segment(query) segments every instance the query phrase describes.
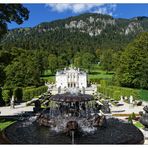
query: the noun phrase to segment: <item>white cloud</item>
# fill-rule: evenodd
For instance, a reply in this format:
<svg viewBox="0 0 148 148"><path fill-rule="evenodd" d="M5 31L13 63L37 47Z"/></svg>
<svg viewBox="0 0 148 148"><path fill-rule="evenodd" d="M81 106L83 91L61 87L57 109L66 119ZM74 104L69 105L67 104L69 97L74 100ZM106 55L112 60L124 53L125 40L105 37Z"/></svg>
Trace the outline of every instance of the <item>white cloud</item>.
<svg viewBox="0 0 148 148"><path fill-rule="evenodd" d="M56 11L61 13L62 12L66 11L70 11L74 13L79 13L88 12L97 13L108 14L113 15L114 11L115 13L116 8L116 4L87 4L89 3L84 4L80 3L82 4L70 3L71 4L55 3L53 4L49 3L51 4L46 4L47 7L51 8L52 11Z"/></svg>
<svg viewBox="0 0 148 148"><path fill-rule="evenodd" d="M100 7L93 11L95 13L108 14L112 16L112 14L113 16L116 10L117 5L115 4L107 4L105 5L104 5Z"/></svg>

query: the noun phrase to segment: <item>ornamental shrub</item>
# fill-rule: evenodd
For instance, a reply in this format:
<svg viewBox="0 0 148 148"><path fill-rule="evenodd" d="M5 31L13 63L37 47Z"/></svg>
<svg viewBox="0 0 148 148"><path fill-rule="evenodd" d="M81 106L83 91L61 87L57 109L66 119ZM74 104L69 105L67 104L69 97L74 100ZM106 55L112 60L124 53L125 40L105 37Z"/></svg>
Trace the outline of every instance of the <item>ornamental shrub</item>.
<svg viewBox="0 0 148 148"><path fill-rule="evenodd" d="M114 91L113 94L113 99L117 100L118 102L120 100L121 92L119 91Z"/></svg>
<svg viewBox="0 0 148 148"><path fill-rule="evenodd" d="M3 88L2 93L2 97L6 105L8 105L10 102L10 100L12 96L12 91L8 90L4 90Z"/></svg>
<svg viewBox="0 0 148 148"><path fill-rule="evenodd" d="M47 92L48 87L46 86L42 86L35 88L36 87L32 88L23 89L23 99L24 101L28 101L32 99L33 97L41 95L43 93Z"/></svg>

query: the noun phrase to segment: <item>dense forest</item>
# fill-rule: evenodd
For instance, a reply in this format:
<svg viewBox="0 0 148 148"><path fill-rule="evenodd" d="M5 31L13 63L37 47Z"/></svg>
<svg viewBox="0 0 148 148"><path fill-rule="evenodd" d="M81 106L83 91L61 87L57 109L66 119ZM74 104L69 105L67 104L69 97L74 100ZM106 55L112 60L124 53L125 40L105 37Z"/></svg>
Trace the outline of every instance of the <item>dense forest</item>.
<svg viewBox="0 0 148 148"><path fill-rule="evenodd" d="M50 69L53 74L54 74L56 70L72 64L78 67L88 69L89 73L93 64L100 62L102 69L106 70L107 72L111 71L115 71L114 81L118 85L137 88L143 88L148 89L147 82L143 82L145 79L146 71L143 71L143 73L139 73L138 78L135 74L133 77L134 69L130 74L130 76L127 76L128 70L132 64L128 65L126 62L131 60L130 55L136 53L136 50L131 53L128 51L132 51L132 48L138 48L139 51L145 49L145 53L147 53L147 43L148 33L143 33L148 31L148 17L137 17L130 19L116 19L108 15L98 14L93 14L89 13L77 16L51 22L45 22L38 25L32 28L21 28L10 30L1 38L0 45L0 84L6 88L34 86L39 86L43 84L43 82L40 78L46 69ZM126 72L124 76L124 65L127 65ZM139 41L134 40L141 40L142 37L146 43ZM138 47L134 47L136 42ZM137 52L137 56L143 58L138 54ZM137 62L139 62L143 63L143 60ZM144 75L143 79L140 75Z"/></svg>
<svg viewBox="0 0 148 148"><path fill-rule="evenodd" d="M32 28L22 28L10 30L3 38L1 41L1 45L4 49L8 50L14 47L22 48L28 50L35 50L39 49L48 51L51 54L55 54L56 56L60 56L64 54L66 55L68 61L70 62L70 60L76 52L90 52L94 54L97 48L102 49L102 50L110 48L114 50L120 50L124 48L129 42L133 40L138 33L148 31L148 17L137 17L130 19L116 19L108 15L88 13L89 14L84 14L77 16L51 22L45 22L38 25Z"/></svg>

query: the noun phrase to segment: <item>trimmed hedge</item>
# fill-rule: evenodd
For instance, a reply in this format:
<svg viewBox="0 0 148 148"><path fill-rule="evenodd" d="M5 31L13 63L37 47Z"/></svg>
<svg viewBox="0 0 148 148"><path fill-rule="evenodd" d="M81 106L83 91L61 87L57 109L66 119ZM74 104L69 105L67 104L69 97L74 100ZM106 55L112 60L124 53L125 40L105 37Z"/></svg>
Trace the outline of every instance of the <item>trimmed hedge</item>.
<svg viewBox="0 0 148 148"><path fill-rule="evenodd" d="M135 99L139 99L143 100L148 101L148 90L142 90L129 88L114 86L110 86L108 82L106 81L108 80L101 80L100 82L101 86L98 87L98 91L102 93L108 97L118 100L120 100L120 96L125 96L130 97L132 95Z"/></svg>
<svg viewBox="0 0 148 148"><path fill-rule="evenodd" d="M23 89L23 99L24 101L28 101L32 99L33 97L41 95L41 94L46 92L48 88L47 86L40 86L42 87L32 88Z"/></svg>
<svg viewBox="0 0 148 148"><path fill-rule="evenodd" d="M118 101L120 100L121 92L119 91L114 91L113 94L113 98Z"/></svg>
<svg viewBox="0 0 148 148"><path fill-rule="evenodd" d="M0 100L3 100L4 101L6 105L10 103L10 98L11 100L12 95L14 92L14 96L16 100L17 101L19 102L23 100L24 101L28 101L32 99L33 97L41 95L43 93L47 92L48 87L46 86L41 86L39 87L28 87L24 88L18 87L13 90L13 92L11 90L2 89L2 98L0 98Z"/></svg>
<svg viewBox="0 0 148 148"><path fill-rule="evenodd" d="M139 93L140 99L147 101L148 101L148 90L140 90Z"/></svg>
<svg viewBox="0 0 148 148"><path fill-rule="evenodd" d="M100 86L99 88L98 86L98 91L109 97L113 98L117 100L120 100L120 96L125 96L130 97L131 95L135 98L138 99L142 99L140 96L139 91L140 93L140 91L136 89L126 88L121 87L111 86L104 87Z"/></svg>
<svg viewBox="0 0 148 148"><path fill-rule="evenodd" d="M102 79L100 78L90 78L89 81L89 83L95 83L99 84Z"/></svg>
<svg viewBox="0 0 148 148"><path fill-rule="evenodd" d="M9 90L2 90L2 97L5 103L5 104L9 104L10 100L12 96L12 92Z"/></svg>

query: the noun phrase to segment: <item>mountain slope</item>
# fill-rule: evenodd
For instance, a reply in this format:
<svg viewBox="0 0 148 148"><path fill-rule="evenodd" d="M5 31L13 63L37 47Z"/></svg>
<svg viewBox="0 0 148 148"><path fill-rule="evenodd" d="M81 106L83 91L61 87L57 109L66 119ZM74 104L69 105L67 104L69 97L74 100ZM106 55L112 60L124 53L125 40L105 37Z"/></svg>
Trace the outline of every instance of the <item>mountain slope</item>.
<svg viewBox="0 0 148 148"><path fill-rule="evenodd" d="M76 52L84 52L88 51L94 53L97 48L104 49L108 48L112 48L115 50L119 50L125 47L135 36L141 32L145 32L148 31L148 17L137 17L130 19L116 19L108 15L89 13L77 16L51 22L45 22L38 25L32 28L22 28L11 30L6 34L1 42L1 44L5 49L9 49L13 47L19 47L30 50L34 50L38 49L47 50L51 53L62 56L66 56L73 57Z"/></svg>

